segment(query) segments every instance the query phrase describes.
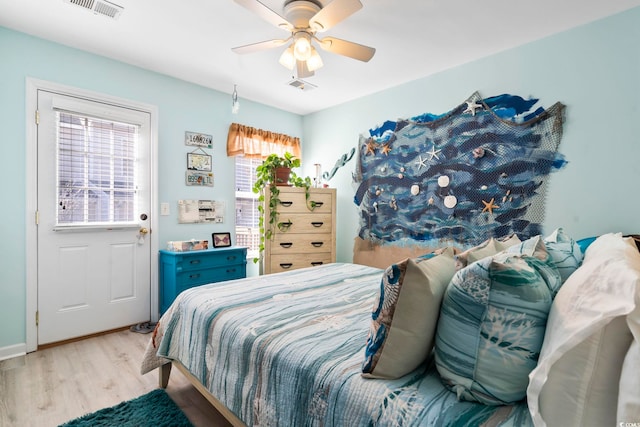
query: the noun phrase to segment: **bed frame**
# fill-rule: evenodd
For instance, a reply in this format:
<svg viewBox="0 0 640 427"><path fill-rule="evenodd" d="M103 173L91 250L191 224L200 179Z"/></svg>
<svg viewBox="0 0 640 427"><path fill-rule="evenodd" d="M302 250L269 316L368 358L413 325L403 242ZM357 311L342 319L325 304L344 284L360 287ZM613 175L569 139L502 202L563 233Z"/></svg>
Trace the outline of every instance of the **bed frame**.
<svg viewBox="0 0 640 427"><path fill-rule="evenodd" d="M222 403L205 388L195 376L192 375L185 366L178 361L173 361L170 363L164 364L159 367L159 386L164 389L167 387L172 367L173 364L188 380L216 409L233 427L246 427L246 424L241 420Z"/></svg>

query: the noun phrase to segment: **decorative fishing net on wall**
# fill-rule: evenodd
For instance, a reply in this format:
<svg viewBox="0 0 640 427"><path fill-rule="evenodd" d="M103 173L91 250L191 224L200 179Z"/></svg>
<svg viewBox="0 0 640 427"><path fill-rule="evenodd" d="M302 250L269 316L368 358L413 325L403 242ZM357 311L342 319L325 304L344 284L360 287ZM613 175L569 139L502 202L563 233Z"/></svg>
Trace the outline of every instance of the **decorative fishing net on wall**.
<svg viewBox="0 0 640 427"><path fill-rule="evenodd" d="M538 99L525 100L519 96L503 95L483 99L475 92L465 103L442 115L426 114L406 120L390 121L360 137L358 157L354 178L357 188L354 200L360 211L359 237L374 244L438 246L445 242L456 242L463 246L476 245L491 237L501 237L516 233L522 240L540 233L545 211L545 193L549 174L564 167L567 162L557 150L562 134L564 104L557 103L548 109L538 108L531 111Z"/></svg>

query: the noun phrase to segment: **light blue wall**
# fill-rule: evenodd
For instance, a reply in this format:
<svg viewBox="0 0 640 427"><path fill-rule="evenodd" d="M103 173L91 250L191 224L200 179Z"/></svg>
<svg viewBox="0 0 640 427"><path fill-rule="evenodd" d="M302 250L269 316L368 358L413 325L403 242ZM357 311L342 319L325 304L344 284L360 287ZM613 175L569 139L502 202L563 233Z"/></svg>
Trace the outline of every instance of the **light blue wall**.
<svg viewBox="0 0 640 427"><path fill-rule="evenodd" d="M26 257L32 255L26 253L25 228L26 209L25 184L26 147L25 84L27 77L44 80L158 106L158 181L159 202L170 202L172 215L159 217L159 228L156 235L161 248L166 241L209 237L212 231L232 231L234 226L234 211L233 160L226 157L226 139L229 123L235 122L301 137L303 117L242 99L239 115L230 114L231 96L179 80L49 42L0 27L0 178L3 185L3 207L0 211L1 236L0 255L0 348L25 343ZM184 143L184 131L193 131L213 135L213 161L215 184L213 188L188 187L184 185L187 152L191 150ZM178 199L206 199L221 200L227 203L225 224L211 224L177 225L177 203Z"/></svg>
<svg viewBox="0 0 640 427"><path fill-rule="evenodd" d="M476 90L484 97L506 93L537 98L548 108L558 100L567 106L563 137L559 149L570 162L567 167L551 177L544 228L546 233L559 226L577 238L613 231L640 233L640 199L636 188L640 182L640 48L640 7L624 13L426 78L415 81L320 112L305 116L304 125L306 174L312 174L312 163L321 163L324 170L331 169L339 153L346 152L357 144L358 136L386 120L412 117L426 112L443 113L460 104ZM345 262L352 260L353 240L357 236L358 220L351 177L355 164L353 160L339 171L329 185L338 189L338 259Z"/></svg>
<svg viewBox="0 0 640 427"><path fill-rule="evenodd" d="M636 217L640 207L635 188L640 179L640 137L637 129L640 91L640 8L509 51L307 116L302 117L243 100L240 115L230 115L228 95L0 28L0 113L2 128L0 148L0 178L4 184L4 208L0 214L3 241L0 255L0 347L23 343L25 339L25 191L25 78L29 76L156 105L159 109L159 201L172 202L172 215L160 219L159 242L208 235L215 227L207 225L177 225L175 202L181 198L207 198L231 201L234 195L230 181L234 167L225 157L224 144L229 123L233 121L302 137L306 174L313 175L313 163L322 163L324 171L330 169L338 157L356 145L359 134L387 119L408 117L427 112L439 113L450 110L477 90L485 97L505 93L540 98L546 108L558 100L567 105L565 132L560 149L571 163L551 178L545 225L546 231L561 225L576 238L612 231L638 232ZM191 189L183 186L185 149L183 138L185 129L212 134L214 138L214 168L216 183L213 189ZM351 175L354 164L354 160L339 170L330 185L338 188L338 260L350 261L358 225ZM227 208L227 222L218 229L232 229L233 210L230 204Z"/></svg>

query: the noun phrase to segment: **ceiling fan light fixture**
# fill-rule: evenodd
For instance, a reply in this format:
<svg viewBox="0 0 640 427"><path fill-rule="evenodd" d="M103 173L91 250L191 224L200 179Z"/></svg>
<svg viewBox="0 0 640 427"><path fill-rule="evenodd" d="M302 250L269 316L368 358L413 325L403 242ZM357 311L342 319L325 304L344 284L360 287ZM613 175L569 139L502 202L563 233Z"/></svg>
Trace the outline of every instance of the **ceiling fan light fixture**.
<svg viewBox="0 0 640 427"><path fill-rule="evenodd" d="M307 66L308 70L313 72L317 70L323 66L323 62L321 56L320 56L315 48L311 47L311 55L309 59L307 61Z"/></svg>
<svg viewBox="0 0 640 427"><path fill-rule="evenodd" d="M293 51L295 58L300 61L307 61L311 56L311 48L312 50L311 41L311 37L309 33L303 32L297 32L294 37Z"/></svg>
<svg viewBox="0 0 640 427"><path fill-rule="evenodd" d="M292 70L296 64L296 60L294 56L294 46L292 43L281 55L279 59L279 63L286 68L290 70Z"/></svg>

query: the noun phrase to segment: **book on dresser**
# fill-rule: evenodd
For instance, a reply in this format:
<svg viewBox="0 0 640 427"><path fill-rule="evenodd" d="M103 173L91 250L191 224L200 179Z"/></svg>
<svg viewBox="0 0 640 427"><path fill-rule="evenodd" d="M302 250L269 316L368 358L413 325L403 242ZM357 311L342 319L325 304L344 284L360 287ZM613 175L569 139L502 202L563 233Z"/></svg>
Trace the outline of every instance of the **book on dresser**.
<svg viewBox="0 0 640 427"><path fill-rule="evenodd" d="M309 199L306 198L306 188L281 186L279 196L280 201L277 207L277 220L273 232L272 239L265 239L265 248L262 259L262 273L267 274L320 265L336 261L336 190L332 188L309 188ZM269 206L270 193L266 192L264 206ZM265 218L265 224L269 223L270 218ZM265 208L265 213L269 214L269 210Z"/></svg>

